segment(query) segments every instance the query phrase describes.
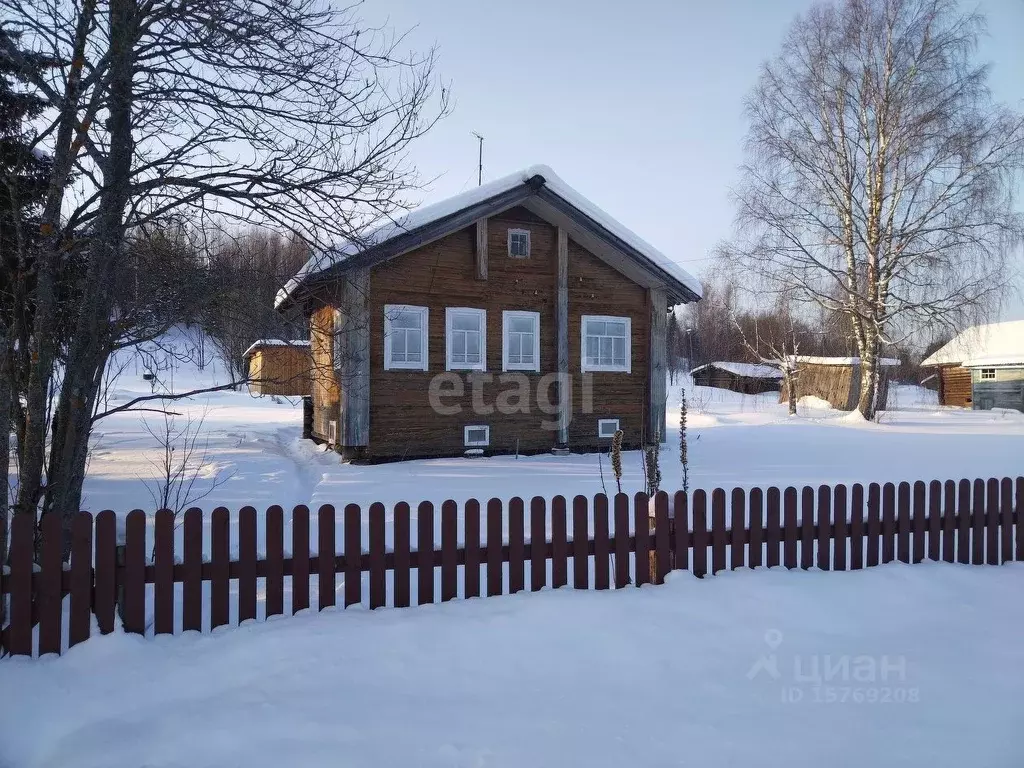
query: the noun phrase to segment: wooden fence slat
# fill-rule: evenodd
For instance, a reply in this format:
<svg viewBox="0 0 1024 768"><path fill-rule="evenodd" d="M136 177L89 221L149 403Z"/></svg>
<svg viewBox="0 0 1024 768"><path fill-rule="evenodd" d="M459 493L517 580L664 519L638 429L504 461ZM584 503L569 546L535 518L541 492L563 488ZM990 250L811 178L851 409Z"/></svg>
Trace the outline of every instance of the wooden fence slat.
<svg viewBox="0 0 1024 768"><path fill-rule="evenodd" d="M530 538L531 574L530 587L531 591L538 591L546 585L546 564L547 560L545 551L547 542L546 501L543 497L535 496L530 501L531 516L530 525L531 534ZM467 550L467 563L468 561L468 548Z"/></svg>
<svg viewBox="0 0 1024 768"><path fill-rule="evenodd" d="M668 496L666 492L660 490L655 497L655 524L656 584L663 584L666 577L672 568L670 541L670 529L668 503Z"/></svg>
<svg viewBox="0 0 1024 768"><path fill-rule="evenodd" d="M731 507L731 519L730 524L731 534L730 557L730 569L737 569L745 566L746 526L746 494L742 488L734 488L731 493L730 503Z"/></svg>
<svg viewBox="0 0 1024 768"><path fill-rule="evenodd" d="M971 503L971 482L962 478L958 484L957 513L957 539L956 550L957 562L964 564L970 564Z"/></svg>
<svg viewBox="0 0 1024 768"><path fill-rule="evenodd" d="M566 585L568 573L567 517L565 496L558 495L553 498L551 511L552 523L552 587L556 589Z"/></svg>
<svg viewBox="0 0 1024 768"><path fill-rule="evenodd" d="M317 544L318 610L337 605L335 558L337 548L336 509L332 504L324 504L319 507L317 515ZM344 606L361 603L361 571L359 563L362 549L360 521L360 510L357 504L348 504L344 511L343 533L346 558L346 569L344 579Z"/></svg>
<svg viewBox="0 0 1024 768"><path fill-rule="evenodd" d="M502 531L503 515L503 505L501 500L497 498L490 498L487 503L487 555L486 578L488 596L501 596L503 587L503 560L502 555L503 535Z"/></svg>
<svg viewBox="0 0 1024 768"><path fill-rule="evenodd" d="M433 563L434 553L434 508L430 502L421 502L418 506L417 519L418 540L417 544L418 554L417 569L418 585L418 605L434 603L434 567Z"/></svg>
<svg viewBox="0 0 1024 768"><path fill-rule="evenodd" d="M103 510L95 518L94 593L93 604L98 626L102 634L113 633L114 627L116 596L116 550L117 542L115 513L111 510Z"/></svg>
<svg viewBox="0 0 1024 768"><path fill-rule="evenodd" d="M942 561L952 563L956 561L957 527L957 484L951 480L947 480L943 486L942 553Z"/></svg>
<svg viewBox="0 0 1024 768"><path fill-rule="evenodd" d="M896 488L893 483L887 482L882 487L881 563L888 563L895 560L896 510Z"/></svg>
<svg viewBox="0 0 1024 768"><path fill-rule="evenodd" d="M229 592L230 532L229 511L224 507L216 507L211 516L211 583L210 590L211 630L229 623Z"/></svg>
<svg viewBox="0 0 1024 768"><path fill-rule="evenodd" d="M343 542L345 557L343 600L346 608L352 605L360 605L362 601L362 573L361 569L362 549L362 510L358 504L350 503L344 507L343 530ZM319 604L321 609L327 605L335 605L336 594L334 556L336 549L336 517L334 507L328 505L330 510L321 507L318 521L319 529L319 549L321 553L327 548L326 561L322 555L319 560L319 588L321 593ZM325 582L330 592L329 602L325 602L323 593Z"/></svg>
<svg viewBox="0 0 1024 768"><path fill-rule="evenodd" d="M469 499L464 506L464 542L465 556L464 579L464 596L468 598L480 596L480 505L476 499Z"/></svg>
<svg viewBox="0 0 1024 768"><path fill-rule="evenodd" d="M310 537L309 524L309 508L303 504L294 507L292 514L292 576L291 580L292 594L292 613L309 608L309 573L310 569L309 546Z"/></svg>
<svg viewBox="0 0 1024 768"><path fill-rule="evenodd" d="M909 483L902 482L898 484L897 505L897 558L900 562L911 563L911 488Z"/></svg>
<svg viewBox="0 0 1024 768"><path fill-rule="evenodd" d="M818 489L816 516L815 516L818 529L817 544L817 567L821 570L826 571L831 569L832 530L831 530L832 522L831 518L832 488L826 485L820 485Z"/></svg>
<svg viewBox="0 0 1024 768"><path fill-rule="evenodd" d="M881 485L872 482L868 487L867 510L867 523L865 545L866 550L865 561L865 567L877 566L879 562L879 552L881 536Z"/></svg>
<svg viewBox="0 0 1024 768"><path fill-rule="evenodd" d="M257 574L256 570L257 546L257 534L256 509L251 506L244 506L239 510L238 517L238 618L239 624L247 620L254 620L256 616L257 594Z"/></svg>
<svg viewBox="0 0 1024 768"><path fill-rule="evenodd" d="M458 597L458 571L457 560L458 538L458 506L454 500L444 500L441 507L441 547L442 555L441 578L441 597L442 603ZM409 595L408 568L407 563L403 568L405 584L402 594L404 601L404 605L408 605ZM408 542L408 523L404 527L406 558L409 547ZM396 547L399 535L398 520L398 512L396 507ZM398 605L399 590L397 584L398 573L396 569L396 605ZM408 505L406 505L404 514L408 515ZM398 552L396 548L396 565Z"/></svg>
<svg viewBox="0 0 1024 768"><path fill-rule="evenodd" d="M1002 478L1000 498L1001 506L1001 562L1005 563L1013 561L1013 484L1011 478Z"/></svg>
<svg viewBox="0 0 1024 768"><path fill-rule="evenodd" d="M985 481L981 479L975 479L973 485L972 524L972 564L980 565L985 563L984 553L986 513L985 496Z"/></svg>
<svg viewBox="0 0 1024 768"><path fill-rule="evenodd" d="M156 512L154 523L154 634L174 634L174 606L175 602L174 569L175 549L174 545L175 513L167 508Z"/></svg>
<svg viewBox="0 0 1024 768"><path fill-rule="evenodd" d="M610 563L610 547L608 497L604 494L595 494L593 501L595 563L594 567L595 579L595 588L599 590L607 590L611 586Z"/></svg>
<svg viewBox="0 0 1024 768"><path fill-rule="evenodd" d="M394 594L393 599L395 607L409 607L411 592L411 541L410 537L411 511L409 504L403 501L396 504L394 508L394 539L393 543L394 559L393 585ZM454 547L457 536L457 510L453 502L442 503L442 548L443 552L446 535L446 524L452 528L453 540L450 546ZM442 570L442 600L449 599L455 596L455 580L457 576L453 562L446 568L443 557ZM452 589L451 597L445 597L448 586ZM446 584L446 575L450 583Z"/></svg>
<svg viewBox="0 0 1024 768"><path fill-rule="evenodd" d="M784 518L783 541L783 564L788 569L798 568L797 545L799 539L798 522L798 499L796 487L787 487L783 494Z"/></svg>
<svg viewBox="0 0 1024 768"><path fill-rule="evenodd" d="M835 571L847 571L848 512L848 499L846 485L838 484L835 488L833 494L833 517L835 533L832 545L832 566Z"/></svg>
<svg viewBox="0 0 1024 768"><path fill-rule="evenodd" d="M523 591L525 586L525 534L524 530L525 518L524 500L520 497L513 497L509 503L508 525L509 529L509 592L512 594Z"/></svg>
<svg viewBox="0 0 1024 768"><path fill-rule="evenodd" d="M58 513L43 514L41 521L41 551L37 608L39 625L39 656L50 653L60 654L62 633L62 587L63 563L62 519Z"/></svg>
<svg viewBox="0 0 1024 768"><path fill-rule="evenodd" d="M182 631L202 631L203 580L202 575L203 553L203 514L201 510L193 507L185 511L183 527L183 560L184 574L182 590Z"/></svg>
<svg viewBox="0 0 1024 768"><path fill-rule="evenodd" d="M1016 494L1015 516L1016 514L1015 533L1016 550L1015 557L1015 561L1024 561L1024 477L1018 477L1015 482Z"/></svg>
<svg viewBox="0 0 1024 768"><path fill-rule="evenodd" d="M636 586L651 583L651 570L650 566L651 554L651 535L650 502L648 494L642 492L634 494L634 520L635 552L634 564L635 572L634 577Z"/></svg>
<svg viewBox="0 0 1024 768"><path fill-rule="evenodd" d="M30 514L15 514L11 521L10 532L9 559L10 571L7 582L10 593L10 605L7 649L11 655L20 655L33 656L32 582L35 522Z"/></svg>
<svg viewBox="0 0 1024 768"><path fill-rule="evenodd" d="M763 490L756 487L751 489L748 498L749 539L748 562L750 568L757 568L763 565L764 524L763 495Z"/></svg>
<svg viewBox="0 0 1024 768"><path fill-rule="evenodd" d="M942 500L942 484L936 480L929 482L928 491L928 559L937 562L941 560Z"/></svg>
<svg viewBox="0 0 1024 768"><path fill-rule="evenodd" d="M87 512L79 512L74 518L72 525L71 570L69 630L69 648L90 638L91 627L93 575L92 571L93 517Z"/></svg>
<svg viewBox="0 0 1024 768"><path fill-rule="evenodd" d="M588 547L589 543L588 520L588 498L581 495L575 495L572 503L573 515L573 586L577 589L587 589L589 580L589 562Z"/></svg>
<svg viewBox="0 0 1024 768"><path fill-rule="evenodd" d="M987 482L986 513L986 563L990 565L998 565L1000 561L999 553L1000 545L999 529L1000 515L1000 504L999 499L1000 491L999 480L991 477Z"/></svg>
<svg viewBox="0 0 1024 768"><path fill-rule="evenodd" d="M282 507L278 505L272 505L266 510L265 527L266 575L265 584L265 613L267 617L283 614L284 608L284 534L283 511Z"/></svg>
<svg viewBox="0 0 1024 768"><path fill-rule="evenodd" d="M923 481L916 481L913 486L913 509L912 528L913 532L912 549L912 562L919 563L925 559L926 545L927 511L926 501L927 495L927 487Z"/></svg>
<svg viewBox="0 0 1024 768"><path fill-rule="evenodd" d="M782 539L781 510L781 493L777 487L769 487L766 494L766 521L765 532L766 564L769 568L780 566L780 547Z"/></svg>
<svg viewBox="0 0 1024 768"><path fill-rule="evenodd" d="M690 564L690 549L691 543L689 523L689 504L688 493L681 491L677 491L674 498L673 517L673 536L674 568L678 570L689 570Z"/></svg>
<svg viewBox="0 0 1024 768"><path fill-rule="evenodd" d="M614 532L615 580L615 588L624 588L629 582L629 497L622 493L617 493L614 498L614 516L615 528Z"/></svg>
<svg viewBox="0 0 1024 768"><path fill-rule="evenodd" d="M850 520L849 524L850 552L850 570L856 570L864 568L864 536L865 532L864 511L864 486L858 483L852 486L850 494Z"/></svg>
<svg viewBox="0 0 1024 768"><path fill-rule="evenodd" d="M707 574L708 544L707 515L707 494L703 489L698 489L692 495L692 521L693 529L692 534L693 550L692 559L694 576L702 578Z"/></svg>
<svg viewBox="0 0 1024 768"><path fill-rule="evenodd" d="M814 532L815 510L815 493L813 488L809 486L804 486L801 491L800 522L800 568L804 570L810 569L815 563L814 557L815 537Z"/></svg>
<svg viewBox="0 0 1024 768"><path fill-rule="evenodd" d="M711 512L712 516L711 531L711 542L712 552L711 569L712 575L726 569L726 532L727 528L726 515L726 499L724 490L720 488L715 488L712 493Z"/></svg>
<svg viewBox="0 0 1024 768"><path fill-rule="evenodd" d="M386 539L386 510L383 504L375 501L368 509L369 537L368 547L369 551L369 606L371 610L386 606L386 580L385 561Z"/></svg>
<svg viewBox="0 0 1024 768"><path fill-rule="evenodd" d="M128 633L145 634L145 607L146 585L145 581L146 549L146 515L142 509L134 509L127 514L125 529L126 537L124 555L124 575L122 617L124 629Z"/></svg>

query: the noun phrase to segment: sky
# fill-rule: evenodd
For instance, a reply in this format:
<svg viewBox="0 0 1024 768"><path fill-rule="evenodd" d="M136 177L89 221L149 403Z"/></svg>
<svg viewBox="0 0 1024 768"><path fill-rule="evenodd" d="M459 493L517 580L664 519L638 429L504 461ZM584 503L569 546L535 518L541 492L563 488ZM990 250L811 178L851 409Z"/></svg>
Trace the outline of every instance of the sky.
<svg viewBox="0 0 1024 768"><path fill-rule="evenodd" d="M433 202L472 187L477 181L477 142L472 132L484 135L484 182L538 163L548 165L571 186L697 276L711 266L710 250L732 232L733 207L728 194L738 181L744 135L743 100L755 82L760 64L775 54L792 20L812 5L812 0L630 0L517 0L510 2L471 0L373 0L358 11L373 24L386 21L397 30L409 30L407 45L415 51L438 46L438 75L451 87L454 111L409 151L424 180L423 202ZM990 84L994 98L1024 111L1024 0L987 0L963 7L982 10L989 17L989 35L982 41L979 58L992 64ZM1024 318L1024 302L1018 294L1003 313L1003 319Z"/></svg>

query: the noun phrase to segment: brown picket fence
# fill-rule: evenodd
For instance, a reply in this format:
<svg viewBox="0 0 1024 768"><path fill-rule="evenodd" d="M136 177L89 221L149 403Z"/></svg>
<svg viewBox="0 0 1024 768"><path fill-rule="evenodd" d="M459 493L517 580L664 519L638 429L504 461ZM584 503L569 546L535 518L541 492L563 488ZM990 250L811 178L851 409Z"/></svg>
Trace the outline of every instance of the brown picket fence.
<svg viewBox="0 0 1024 768"><path fill-rule="evenodd" d="M662 582L671 570L686 570L699 577L729 568L783 567L790 569L852 570L895 561L914 564L924 560L995 565L1024 558L1024 477L983 480L763 489L657 494L652 505L645 494L564 498L522 500L455 503L440 504L440 547L435 539L434 506L426 501L416 508L415 549L411 541L412 509L404 502L394 506L391 520L381 502L367 508L368 540L363 541L362 508L350 503L342 516L343 553L325 557L310 553L310 511L301 505L291 512L291 553L285 554L285 517L281 506L270 506L263 519L264 555L257 556L258 511L248 506L238 512L236 558L231 558L229 511L221 506L211 512L209 542L205 542L203 511L191 508L180 519L165 509L150 519L139 509L127 514L123 544L118 541L114 512L78 513L71 528L70 562L65 564L59 518L46 515L37 526L25 516L12 519L8 565L0 571L0 592L7 607L2 639L5 653L18 656L56 653L89 639L94 623L102 634L114 631L119 617L125 632L161 634L208 629L257 618L258 590L262 579L263 617L283 614L287 589L291 614L310 607L310 580L316 575L319 609L336 605L336 575L343 575L343 605L409 607L415 583L417 604L462 598L568 586L571 560L572 587L598 590ZM316 515L318 550L335 552L337 510L325 504ZM176 523L183 521L181 558L176 557ZM459 512L463 517L463 543L459 545ZM390 523L393 547L385 546ZM438 568L440 595L434 595ZM147 526L154 527L147 547Z"/></svg>

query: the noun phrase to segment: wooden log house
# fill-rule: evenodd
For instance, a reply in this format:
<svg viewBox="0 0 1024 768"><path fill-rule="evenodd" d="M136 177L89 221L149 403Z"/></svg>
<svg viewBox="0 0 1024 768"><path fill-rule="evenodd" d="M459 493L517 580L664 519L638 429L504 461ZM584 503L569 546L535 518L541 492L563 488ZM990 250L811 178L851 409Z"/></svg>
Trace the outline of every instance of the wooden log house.
<svg viewBox="0 0 1024 768"><path fill-rule="evenodd" d="M965 330L921 362L923 367L935 368L938 376L939 404L943 405L985 410L993 408L1010 408L1024 411L1024 320L973 326Z"/></svg>

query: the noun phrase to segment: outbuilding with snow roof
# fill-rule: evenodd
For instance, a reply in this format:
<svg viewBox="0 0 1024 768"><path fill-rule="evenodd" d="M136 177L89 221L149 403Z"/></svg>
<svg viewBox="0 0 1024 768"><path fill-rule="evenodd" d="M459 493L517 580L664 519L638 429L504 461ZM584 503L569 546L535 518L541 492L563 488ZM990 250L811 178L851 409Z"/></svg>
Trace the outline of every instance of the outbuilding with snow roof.
<svg viewBox="0 0 1024 768"><path fill-rule="evenodd" d="M756 394L778 391L783 375L779 367L765 364L757 364L722 361L715 361L694 368L691 373L695 385L720 388L746 394Z"/></svg>
<svg viewBox="0 0 1024 768"><path fill-rule="evenodd" d="M987 410L993 408L1006 408L1024 411L1024 320L973 326L960 333L922 362L922 367L936 367L938 375L940 404Z"/></svg>

